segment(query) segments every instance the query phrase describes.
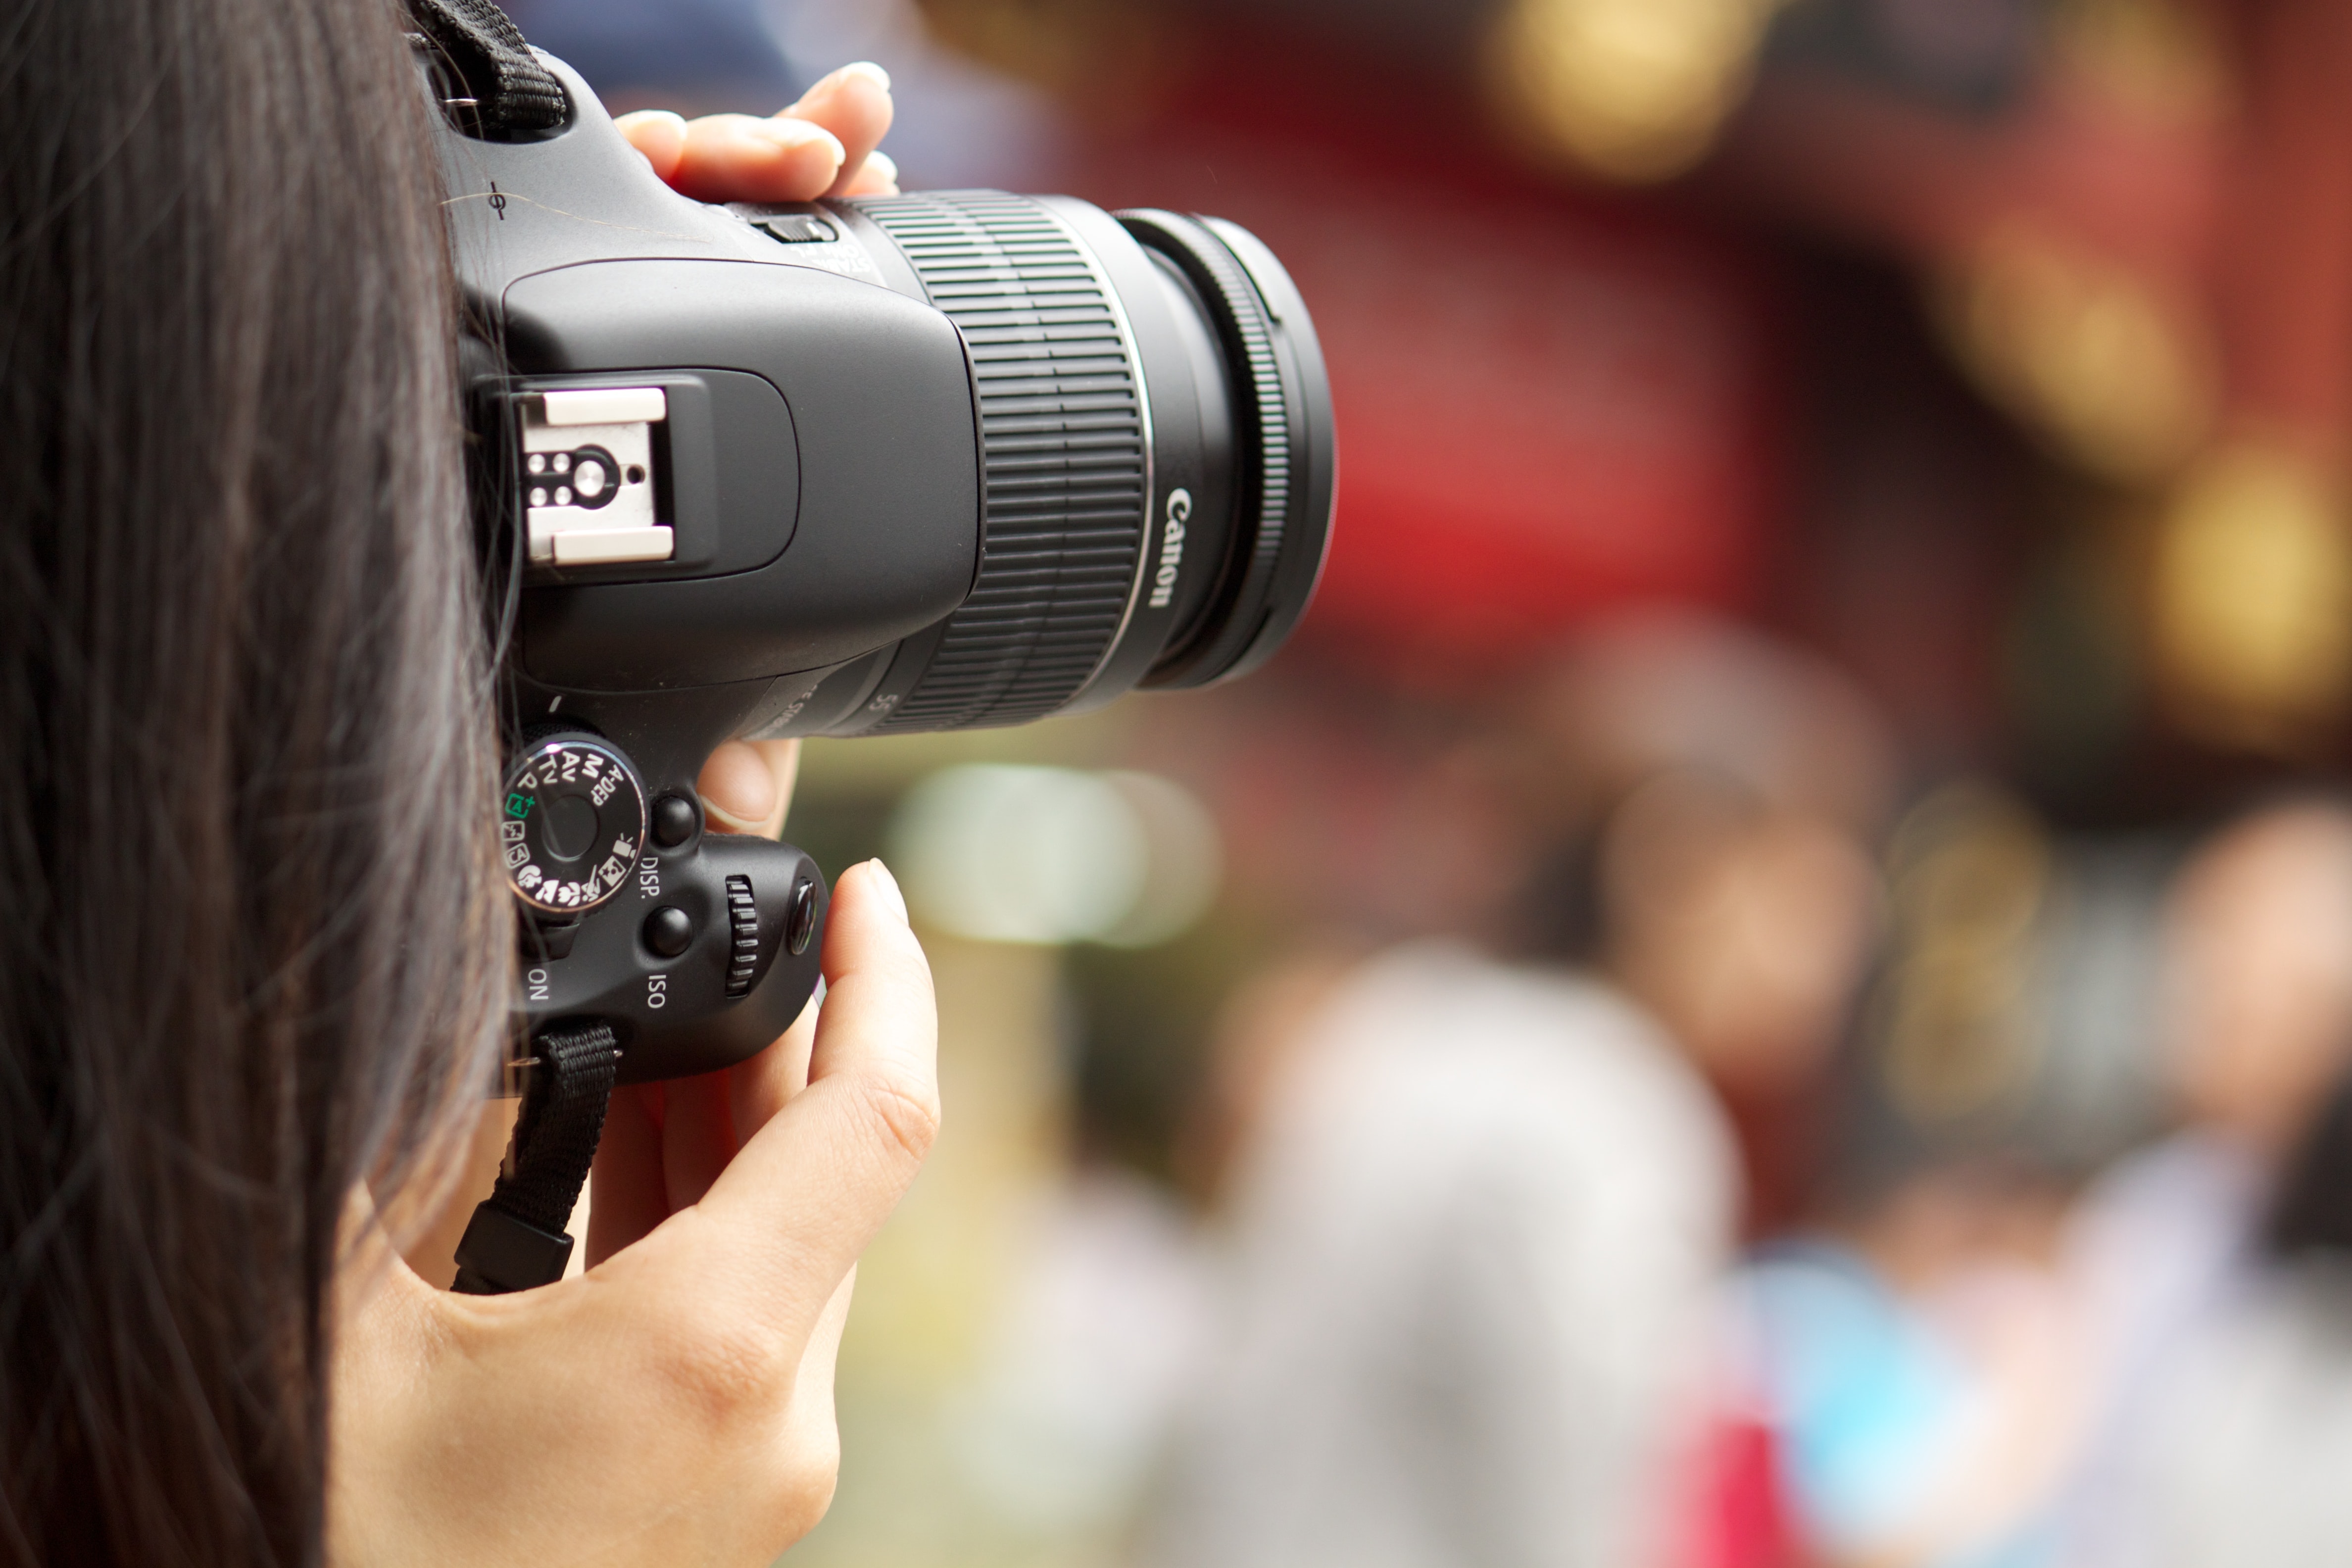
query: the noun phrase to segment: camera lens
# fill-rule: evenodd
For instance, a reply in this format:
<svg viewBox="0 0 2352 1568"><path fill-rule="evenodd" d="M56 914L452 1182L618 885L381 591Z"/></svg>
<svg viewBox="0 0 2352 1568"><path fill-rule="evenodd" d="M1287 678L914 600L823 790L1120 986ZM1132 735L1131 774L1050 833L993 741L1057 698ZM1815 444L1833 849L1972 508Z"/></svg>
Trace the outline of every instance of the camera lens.
<svg viewBox="0 0 2352 1568"><path fill-rule="evenodd" d="M886 239L964 337L976 388L983 493L982 559L970 596L952 616L832 676L811 706L838 715L825 733L877 734L1010 724L1097 706L1138 687L1190 688L1244 674L1272 655L1306 610L1327 548L1334 490L1335 443L1328 380L1310 318L1288 275L1265 245L1232 223L1150 209L1113 215L1072 199L963 191L865 199L836 205L869 244Z"/></svg>

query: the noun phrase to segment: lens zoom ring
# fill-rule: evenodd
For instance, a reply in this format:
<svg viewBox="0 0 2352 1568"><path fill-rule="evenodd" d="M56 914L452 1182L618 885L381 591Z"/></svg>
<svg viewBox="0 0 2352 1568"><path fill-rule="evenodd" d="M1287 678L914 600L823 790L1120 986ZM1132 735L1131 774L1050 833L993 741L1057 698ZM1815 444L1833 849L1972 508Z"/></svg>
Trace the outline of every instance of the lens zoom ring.
<svg viewBox="0 0 2352 1568"><path fill-rule="evenodd" d="M1143 540L1147 470L1141 384L1111 298L1074 236L1048 210L1021 197L989 191L862 199L854 204L891 237L919 274L934 304L958 324L970 349L979 390L985 495L982 566L971 596L950 619L925 675L872 733L1018 723L1050 713L1075 694L1097 667L1126 616Z"/></svg>

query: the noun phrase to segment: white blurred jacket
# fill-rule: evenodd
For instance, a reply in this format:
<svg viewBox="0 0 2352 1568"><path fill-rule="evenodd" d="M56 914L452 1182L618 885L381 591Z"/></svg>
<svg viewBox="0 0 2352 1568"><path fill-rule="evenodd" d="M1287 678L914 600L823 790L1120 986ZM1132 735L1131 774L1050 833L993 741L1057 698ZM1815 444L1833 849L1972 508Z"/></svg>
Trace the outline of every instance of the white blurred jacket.
<svg viewBox="0 0 2352 1568"><path fill-rule="evenodd" d="M1679 1412L1704 1373L1708 1321L1726 1258L1736 1178L1728 1139L1708 1095L1651 1022L1605 988L1555 973L1505 967L1456 945L1424 942L1391 951L1353 972L1316 1016L1240 1173L1232 1215L1228 1311L1145 1543L1148 1559L1167 1568L1606 1568L1654 1560L1658 1495Z"/></svg>

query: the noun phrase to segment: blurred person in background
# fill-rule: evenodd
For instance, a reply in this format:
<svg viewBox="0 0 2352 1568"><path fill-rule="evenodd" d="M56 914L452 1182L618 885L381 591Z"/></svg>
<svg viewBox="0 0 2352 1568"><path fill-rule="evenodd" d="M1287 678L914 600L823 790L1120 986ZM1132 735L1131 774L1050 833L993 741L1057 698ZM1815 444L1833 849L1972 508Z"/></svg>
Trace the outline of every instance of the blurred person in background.
<svg viewBox="0 0 2352 1568"><path fill-rule="evenodd" d="M2084 1089L2082 1033L2066 1023L2063 1003L2098 980L2083 928L2097 900L2025 804L1980 780L1958 780L1923 795L1891 836L1888 858L1889 933L1881 967L1834 1069L1833 1112L1821 1128L1820 1176L1806 1226L1762 1250L1730 1293L1723 1373L1727 1395L1746 1402L1767 1474L1746 1483L1783 1505L1787 1538L1778 1542L1719 1539L1706 1563L2011 1564L2048 1560L2042 1510L2078 1436L2084 1396L2076 1304L2063 1260L2070 1204L2083 1167L2105 1151L2084 1147Z"/></svg>
<svg viewBox="0 0 2352 1568"><path fill-rule="evenodd" d="M1543 837L1540 863L1520 886L1510 937L1528 956L1598 970L1664 1026L1681 1054L1705 1077L1736 1131L1742 1164L1745 1236L1778 1234L1807 1213L1822 1116L1823 1070L1845 1028L1879 918L1873 851L1895 785L1894 747L1881 718L1856 685L1823 660L1696 614L1624 613L1601 622L1537 678L1515 757L1519 810Z"/></svg>
<svg viewBox="0 0 2352 1568"><path fill-rule="evenodd" d="M2332 800L2302 797L2252 813L2203 845L2175 876L2162 911L2157 1039L2179 1122L2175 1131L2076 1191L2020 1131L2034 1091L1939 1132L1909 1084L1902 988L1867 1030L1856 1064L1865 1082L1837 1132L1835 1197L1814 1233L1769 1251L1747 1271L1736 1297L1734 1375L1748 1380L1767 1423L1795 1539L1808 1557L1721 1553L1708 1561L2122 1568L2123 1564L2342 1561L2335 1486L2289 1457L2329 1440L2331 1300L2323 1270L2276 1266L2262 1241L2281 1183L2352 1054L2352 812ZM1934 819L1897 862L1898 898L1935 901L1982 947L1998 929L2028 965L2049 933L2029 913L2032 832L2020 807L1976 788L1945 792L1913 815ZM1937 1024L1951 1072L2000 1055L1998 995L2018 983L1977 958L1958 972L1959 1016ZM2331 1217L2308 1173L2286 1188L2278 1256L2308 1255ZM2326 1163L2326 1127L2299 1168Z"/></svg>
<svg viewBox="0 0 2352 1568"><path fill-rule="evenodd" d="M2081 1405L2070 1300L2055 1262L2066 1193L2027 1163L1981 1157L1932 1160L1815 1231L1769 1248L1741 1274L1733 1295L1723 1373L1731 1432L1743 1412L1756 1434L1748 1447L1727 1452L1749 1468L1710 1475L1693 1510L1700 1531L1686 1563L1709 1568L1769 1568L1777 1564L2021 1565L2051 1562L2037 1510L2064 1461ZM1733 1534L1723 1522L1756 1513L1761 1498L1771 1528Z"/></svg>
<svg viewBox="0 0 2352 1568"><path fill-rule="evenodd" d="M2352 1536L2352 1084L2341 1085L2290 1169L2243 1283L2179 1350L2143 1404L2147 1420L2126 1441L2098 1552L2074 1561L2153 1568L2215 1568L2254 1563L2265 1568L2329 1568L2345 1562Z"/></svg>
<svg viewBox="0 0 2352 1568"><path fill-rule="evenodd" d="M2094 1415L2064 1508L2069 1561L2084 1564L2342 1562L2352 1538L2352 1517L2337 1508L2347 1469L2311 1469L2324 1453L2352 1462L2343 1433L2345 1327L2323 1269L2278 1263L2341 1250L2351 1199L2343 1105L2322 1116L2352 1059L2352 807L2333 797L2302 797L2256 810L2211 838L2183 868L2168 906L2165 1047L2180 1121L2172 1136L2118 1166L2086 1196L2074 1247L2084 1298L2084 1342L2094 1384Z"/></svg>
<svg viewBox="0 0 2352 1568"><path fill-rule="evenodd" d="M1739 1213L1737 1159L1707 1081L1782 1088L1813 1071L1842 1024L1872 931L1872 877L1862 840L1887 787L1887 747L1867 707L1833 671L1756 637L1696 618L1640 613L1600 622L1531 680L1498 726L1400 758L1374 867L1332 868L1353 938L1307 943L1235 994L1220 1030L1213 1074L1229 1304L1150 1533L1150 1560L1173 1565L1609 1564L1656 1561L1698 1408L1710 1308Z"/></svg>

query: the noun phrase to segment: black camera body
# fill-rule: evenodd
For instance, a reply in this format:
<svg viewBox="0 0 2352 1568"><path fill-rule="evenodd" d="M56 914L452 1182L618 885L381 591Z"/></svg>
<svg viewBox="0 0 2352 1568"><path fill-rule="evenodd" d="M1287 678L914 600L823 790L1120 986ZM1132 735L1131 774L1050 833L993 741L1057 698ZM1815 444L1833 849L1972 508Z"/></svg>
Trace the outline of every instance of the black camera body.
<svg viewBox="0 0 2352 1568"><path fill-rule="evenodd" d="M537 56L568 99L559 125L492 132L468 117L473 100L425 61L442 108L448 222L468 328L463 354L478 521L505 568L503 679L512 745L499 833L524 931L522 1022L609 1024L624 1082L710 1071L753 1055L790 1025L814 989L826 889L815 864L792 847L712 830L694 789L704 758L729 738L875 734L1010 723L1094 707L1139 687L1205 685L1262 663L1304 613L1327 546L1335 473L1328 384L1306 307L1273 255L1234 226L1155 211L1114 216L1072 199L974 191L763 207L697 204L665 186L568 67Z"/></svg>

